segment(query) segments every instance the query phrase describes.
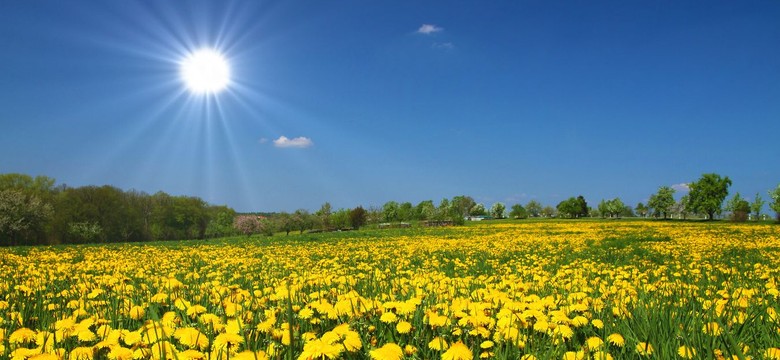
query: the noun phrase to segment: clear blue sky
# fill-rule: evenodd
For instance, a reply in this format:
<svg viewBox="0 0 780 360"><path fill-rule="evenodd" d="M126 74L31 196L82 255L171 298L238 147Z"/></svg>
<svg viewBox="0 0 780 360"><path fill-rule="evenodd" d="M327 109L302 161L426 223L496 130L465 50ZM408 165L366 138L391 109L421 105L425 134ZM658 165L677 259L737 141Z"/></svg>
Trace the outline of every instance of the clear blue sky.
<svg viewBox="0 0 780 360"><path fill-rule="evenodd" d="M13 0L0 2L0 173L16 172L50 176L70 186L110 184L125 189L199 196L213 204L226 204L240 211L315 210L327 200L335 207L378 206L389 200L419 202L466 194L487 205L499 200L509 205L534 199L553 206L566 197L582 194L593 207L602 199L620 197L631 206L645 200L661 186L691 182L707 171L730 176L735 191L750 199L780 184L780 2L776 1L205 1L63 1ZM179 64L189 51L204 47L220 49L231 64L232 83L226 91L207 97L190 94L179 77Z"/></svg>

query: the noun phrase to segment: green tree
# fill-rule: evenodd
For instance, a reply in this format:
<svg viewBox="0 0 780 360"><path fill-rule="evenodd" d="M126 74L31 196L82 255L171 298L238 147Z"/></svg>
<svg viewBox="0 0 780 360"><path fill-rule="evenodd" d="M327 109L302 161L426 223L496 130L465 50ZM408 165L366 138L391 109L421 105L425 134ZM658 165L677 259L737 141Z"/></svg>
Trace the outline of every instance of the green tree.
<svg viewBox="0 0 780 360"><path fill-rule="evenodd" d="M383 205L382 209L383 217L383 221L388 222L394 222L399 221L399 213L398 215L399 208L399 204L394 201L388 201Z"/></svg>
<svg viewBox="0 0 780 360"><path fill-rule="evenodd" d="M539 217L542 213L543 208L542 206L538 201L534 200L530 200L526 205L525 208L528 213L529 217Z"/></svg>
<svg viewBox="0 0 780 360"><path fill-rule="evenodd" d="M528 217L528 213L526 209L520 204L516 204L511 207L511 210L509 216L510 218L519 219L524 219Z"/></svg>
<svg viewBox="0 0 780 360"><path fill-rule="evenodd" d="M675 203L674 196L675 190L668 186L660 186L656 194L652 194L648 202L648 207L653 209L653 213L656 217L660 216L664 219L666 219Z"/></svg>
<svg viewBox="0 0 780 360"><path fill-rule="evenodd" d="M367 217L367 212L361 205L349 211L349 218L352 228L356 230L365 225Z"/></svg>
<svg viewBox="0 0 780 360"><path fill-rule="evenodd" d="M723 202L728 194L728 189L732 184L731 180L727 177L721 177L720 175L712 173L708 173L702 175L698 181L690 184L689 198L691 209L695 212L707 214L707 219L713 220L715 215L721 213Z"/></svg>
<svg viewBox="0 0 780 360"><path fill-rule="evenodd" d="M52 207L33 194L27 195L20 190L13 189L0 190L0 245L10 245L31 244L38 243L45 223L51 215L52 211Z"/></svg>
<svg viewBox="0 0 780 360"><path fill-rule="evenodd" d="M462 195L453 197L450 206L457 216L464 218L470 215L470 211L476 204L474 200L469 196Z"/></svg>
<svg viewBox="0 0 780 360"><path fill-rule="evenodd" d="M398 205L398 217L399 221L409 221L413 219L414 217L414 209L413 205L409 202L404 202Z"/></svg>
<svg viewBox="0 0 780 360"><path fill-rule="evenodd" d="M495 202L491 207L490 213L492 217L496 218L497 219L503 219L506 210L506 206L504 204L500 202Z"/></svg>
<svg viewBox="0 0 780 360"><path fill-rule="evenodd" d="M416 207L416 212L419 220L430 220L434 218L436 214L436 208L432 200L426 200L420 202Z"/></svg>
<svg viewBox="0 0 780 360"><path fill-rule="evenodd" d="M780 220L780 184L774 189L775 190L769 191L769 195L772 200L770 204L770 208L774 211L776 212L776 218L779 222Z"/></svg>
<svg viewBox="0 0 780 360"><path fill-rule="evenodd" d="M226 206L211 206L207 208L208 220L205 235L208 238L224 237L225 236L233 235L235 232L233 225L236 214L234 210Z"/></svg>
<svg viewBox="0 0 780 360"><path fill-rule="evenodd" d="M541 216L549 218L554 217L557 215L556 209L551 206L546 206L541 209L540 214Z"/></svg>
<svg viewBox="0 0 780 360"><path fill-rule="evenodd" d="M488 214L484 205L480 203L476 203L469 211L469 215L472 216L484 216Z"/></svg>
<svg viewBox="0 0 780 360"><path fill-rule="evenodd" d="M756 193L754 200L750 205L750 208L754 216L754 218L757 222L760 219L761 211L765 203L765 202L761 197L759 193Z"/></svg>
<svg viewBox="0 0 780 360"><path fill-rule="evenodd" d="M748 201L741 197L738 191L726 204L725 209L731 213L731 219L734 221L739 221L741 222L746 221L750 212L750 205Z"/></svg>
<svg viewBox="0 0 780 360"><path fill-rule="evenodd" d="M645 217L648 213L649 212L647 207L641 202L639 202L635 208L636 214L641 217Z"/></svg>
<svg viewBox="0 0 780 360"><path fill-rule="evenodd" d="M329 202L325 202L321 207L315 214L319 219L319 223L321 224L323 229L327 230L331 228L331 219L332 207Z"/></svg>

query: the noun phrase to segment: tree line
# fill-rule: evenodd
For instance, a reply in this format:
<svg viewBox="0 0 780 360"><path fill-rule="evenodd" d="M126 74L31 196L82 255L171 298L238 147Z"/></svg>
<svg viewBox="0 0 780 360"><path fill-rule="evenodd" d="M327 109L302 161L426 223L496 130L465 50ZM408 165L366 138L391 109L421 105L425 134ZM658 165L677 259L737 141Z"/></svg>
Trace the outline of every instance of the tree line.
<svg viewBox="0 0 780 360"><path fill-rule="evenodd" d="M72 187L56 184L54 179L44 176L33 177L22 174L0 174L0 245L94 243L163 240L200 239L243 234L247 235L358 229L369 224L401 224L415 221L436 224L463 224L466 219L476 217L522 219L526 218L641 217L668 218L675 215L683 219L694 216L712 219L726 211L732 220L759 219L765 202L758 192L751 203L737 192L727 202L728 190L732 183L730 178L711 173L702 175L700 179L688 184L690 191L677 201L673 187L663 186L650 196L647 204L639 203L633 208L618 198L601 200L595 208L590 206L582 195L560 201L555 207L531 200L525 204L514 204L509 209L499 201L487 207L464 194L437 202L426 200L418 203L389 201L380 207L335 209L327 202L314 213L302 209L294 212L239 214L229 207L212 205L197 197L171 195L161 192L150 194L133 190L125 191L112 186L94 186ZM769 205L780 222L780 185L769 192Z"/></svg>
<svg viewBox="0 0 780 360"><path fill-rule="evenodd" d="M133 190L124 191L112 186L94 186L72 187L64 185L55 186L55 179L44 176L33 177L22 174L0 174L0 245L91 243L191 239L222 236L234 233L233 222L235 211L227 206L214 206L197 197L187 196L174 196L160 192L151 195Z"/></svg>

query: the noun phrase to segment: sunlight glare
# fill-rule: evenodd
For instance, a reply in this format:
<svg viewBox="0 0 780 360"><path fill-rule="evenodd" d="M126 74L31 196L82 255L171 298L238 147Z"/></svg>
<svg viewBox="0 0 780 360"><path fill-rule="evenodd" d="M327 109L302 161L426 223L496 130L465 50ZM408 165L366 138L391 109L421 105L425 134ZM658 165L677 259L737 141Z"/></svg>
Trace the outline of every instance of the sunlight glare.
<svg viewBox="0 0 780 360"><path fill-rule="evenodd" d="M181 76L187 87L192 92L198 94L215 94L225 89L230 84L230 71L229 64L219 52L211 49L202 49L189 54L181 63Z"/></svg>

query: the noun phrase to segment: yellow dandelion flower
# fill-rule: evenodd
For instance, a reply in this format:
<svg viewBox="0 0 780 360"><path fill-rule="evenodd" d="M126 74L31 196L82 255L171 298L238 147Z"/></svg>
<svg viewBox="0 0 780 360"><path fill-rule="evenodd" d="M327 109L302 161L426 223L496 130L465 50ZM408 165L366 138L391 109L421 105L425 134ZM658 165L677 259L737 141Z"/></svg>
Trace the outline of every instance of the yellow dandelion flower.
<svg viewBox="0 0 780 360"><path fill-rule="evenodd" d="M590 351L594 351L602 347L604 344L603 340L598 337L593 336L595 337L590 337L586 340L586 344L588 348Z"/></svg>
<svg viewBox="0 0 780 360"><path fill-rule="evenodd" d="M607 342L615 346L622 347L624 346L625 342L625 341L624 337L620 334L616 333L613 333L607 336Z"/></svg>
<svg viewBox="0 0 780 360"><path fill-rule="evenodd" d="M177 355L179 360L203 360L207 359L207 355L199 351L191 349L190 349L177 353Z"/></svg>
<svg viewBox="0 0 780 360"><path fill-rule="evenodd" d="M722 334L723 330L719 325L717 322L709 322L703 326L702 331L705 334L712 336L718 336Z"/></svg>
<svg viewBox="0 0 780 360"><path fill-rule="evenodd" d="M70 351L69 359L74 360L92 360L94 357L94 349L91 347L77 347Z"/></svg>
<svg viewBox="0 0 780 360"><path fill-rule="evenodd" d="M411 323L402 320L396 324L396 329L398 333L402 334L406 334L410 332L412 328L412 327Z"/></svg>
<svg viewBox="0 0 780 360"><path fill-rule="evenodd" d="M683 358L687 359L691 359L695 357L696 353L695 349L689 346L680 346L678 349L678 355Z"/></svg>
<svg viewBox="0 0 780 360"><path fill-rule="evenodd" d="M111 349L108 354L108 358L114 360L133 360L133 350L126 348L117 346Z"/></svg>
<svg viewBox="0 0 780 360"><path fill-rule="evenodd" d="M309 319L314 315L314 311L312 309L308 308L302 308L298 313L299 318L304 319Z"/></svg>
<svg viewBox="0 0 780 360"><path fill-rule="evenodd" d="M776 360L780 360L780 348L774 347L773 348L769 348L765 350L763 355L765 359Z"/></svg>
<svg viewBox="0 0 780 360"><path fill-rule="evenodd" d="M407 344L404 348L404 353L409 356L416 354L418 350L415 346Z"/></svg>
<svg viewBox="0 0 780 360"><path fill-rule="evenodd" d="M394 343L387 343L380 348L373 350L369 352L371 358L375 360L402 360L404 353L400 346Z"/></svg>
<svg viewBox="0 0 780 360"><path fill-rule="evenodd" d="M47 353L39 353L39 354L28 357L27 360L60 360L60 358L57 354Z"/></svg>
<svg viewBox="0 0 780 360"><path fill-rule="evenodd" d="M635 348L635 352L641 356L645 356L647 357L651 356L654 350L653 349L652 345L646 342L641 342L637 344Z"/></svg>
<svg viewBox="0 0 780 360"><path fill-rule="evenodd" d="M230 357L230 359L237 360L268 360L267 354L263 351L258 351L254 352L250 351L244 351Z"/></svg>
<svg viewBox="0 0 780 360"><path fill-rule="evenodd" d="M531 354L526 354L522 356L521 355L520 360L537 360L539 359L535 356Z"/></svg>
<svg viewBox="0 0 780 360"><path fill-rule="evenodd" d="M562 358L564 360L580 360L584 359L584 353L581 351L576 352L572 351L565 352Z"/></svg>
<svg viewBox="0 0 780 360"><path fill-rule="evenodd" d="M592 359L595 360L614 360L613 356L612 355L605 351L597 351L592 354Z"/></svg>
<svg viewBox="0 0 780 360"><path fill-rule="evenodd" d="M428 344L428 348L434 350L440 351L442 350L446 350L449 346L446 340L441 337L435 337L435 338L431 340Z"/></svg>
<svg viewBox="0 0 780 360"><path fill-rule="evenodd" d="M339 345L335 345L321 339L316 339L306 343L301 354L299 355L298 360L311 360L327 358L332 359L339 357L344 348Z"/></svg>
<svg viewBox="0 0 780 360"><path fill-rule="evenodd" d="M134 320L142 320L145 315L145 309L142 307L138 305L134 306L130 309L129 314L130 318Z"/></svg>
<svg viewBox="0 0 780 360"><path fill-rule="evenodd" d="M590 321L585 317L581 315L578 315L571 320L571 324L576 327L581 327L587 325Z"/></svg>
<svg viewBox="0 0 780 360"><path fill-rule="evenodd" d="M591 323L595 328L599 329L603 329L604 325L603 321L599 319L593 319L591 322Z"/></svg>
<svg viewBox="0 0 780 360"><path fill-rule="evenodd" d="M34 342L36 338L36 332L28 328L19 328L10 335L8 339L9 343L14 344L19 344L31 342Z"/></svg>
<svg viewBox="0 0 780 360"><path fill-rule="evenodd" d="M470 349L462 342L458 340L458 342L449 347L447 351L442 354L442 360L469 360L473 359L473 355Z"/></svg>
<svg viewBox="0 0 780 360"><path fill-rule="evenodd" d="M480 345L480 348L483 349L488 349L493 347L494 346L494 342L489 340L485 340L487 341L483 341Z"/></svg>
<svg viewBox="0 0 780 360"><path fill-rule="evenodd" d="M224 333L219 335L214 339L213 346L213 351L217 352L227 350L234 352L238 350L238 346L243 343L244 340L243 337L237 334L230 334Z"/></svg>
<svg viewBox="0 0 780 360"><path fill-rule="evenodd" d="M187 316L194 319L196 317L201 314L205 313L207 310L204 306L200 305L194 305L188 308L187 307L186 314Z"/></svg>
<svg viewBox="0 0 780 360"><path fill-rule="evenodd" d="M180 328L175 330L173 335L179 342L181 344L191 349L207 350L209 343L208 337L202 333L198 330L194 328L186 327L188 328Z"/></svg>
<svg viewBox="0 0 780 360"><path fill-rule="evenodd" d="M391 312L386 312L381 315L380 320L381 321L385 323L392 323L397 322L398 318L396 314Z"/></svg>

